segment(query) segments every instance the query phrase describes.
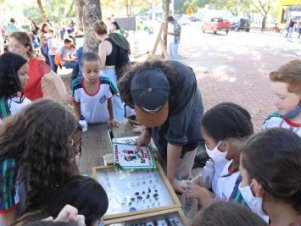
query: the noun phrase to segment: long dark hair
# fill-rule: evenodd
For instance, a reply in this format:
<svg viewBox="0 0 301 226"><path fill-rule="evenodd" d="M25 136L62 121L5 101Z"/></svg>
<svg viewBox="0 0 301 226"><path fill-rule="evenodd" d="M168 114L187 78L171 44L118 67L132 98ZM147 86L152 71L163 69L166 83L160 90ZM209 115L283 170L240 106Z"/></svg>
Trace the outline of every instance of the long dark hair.
<svg viewBox="0 0 301 226"><path fill-rule="evenodd" d="M43 196L52 190L56 190L61 185L65 183L73 174L71 160L74 156L70 140L70 137L76 129L77 122L73 114L62 105L50 99L43 99L32 103L14 115L6 119L0 128L0 162L4 161L8 159L14 159L17 165L12 169L8 170L0 182L0 188L2 188L2 184L6 179L8 182L11 171L18 172L19 174L18 178L15 178L14 183L18 182L23 182L28 192L27 201L27 205L37 205Z"/></svg>
<svg viewBox="0 0 301 226"><path fill-rule="evenodd" d="M71 205L78 209L78 213L85 216L85 221L87 226L91 226L105 214L108 208L108 198L106 193L102 186L96 181L92 178L78 175L73 177L63 186L58 190L49 195L43 203L42 205L42 209L47 215L54 216L58 215L61 209L67 204Z"/></svg>
<svg viewBox="0 0 301 226"><path fill-rule="evenodd" d="M27 225L27 221L28 222L35 220L43 219L49 216L57 216L64 206L68 204L74 207L78 210L78 214L85 216L85 222L87 226L91 226L105 214L108 208L108 198L106 193L102 186L98 182L91 178L84 176L78 175L72 177L67 183L62 186L56 191L50 193L44 198L40 207L35 206L32 208L28 209L24 215L16 221L16 226L23 225Z"/></svg>
<svg viewBox="0 0 301 226"><path fill-rule="evenodd" d="M23 88L20 81L18 74L18 70L25 64L27 63L27 60L23 57L19 55L13 53L7 52L0 56L0 98L7 98L17 94L17 92L20 92L23 99Z"/></svg>
<svg viewBox="0 0 301 226"><path fill-rule="evenodd" d="M247 171L250 179L255 178L260 183L264 190L272 196L289 204L297 211L301 213L301 154L301 140L299 136L293 132L289 130L281 128L274 128L254 135L249 139L242 154L242 165Z"/></svg>

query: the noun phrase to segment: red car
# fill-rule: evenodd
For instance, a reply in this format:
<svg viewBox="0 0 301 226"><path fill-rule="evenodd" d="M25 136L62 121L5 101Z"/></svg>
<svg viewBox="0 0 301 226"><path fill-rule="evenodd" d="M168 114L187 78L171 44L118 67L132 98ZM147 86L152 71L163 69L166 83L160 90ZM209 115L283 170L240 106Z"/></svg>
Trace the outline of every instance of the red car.
<svg viewBox="0 0 301 226"><path fill-rule="evenodd" d="M225 31L227 35L231 28L231 23L228 21L222 18L218 17L214 18L213 17L210 21L206 22L203 23L202 28L202 32L211 31L215 34L217 34L218 31Z"/></svg>

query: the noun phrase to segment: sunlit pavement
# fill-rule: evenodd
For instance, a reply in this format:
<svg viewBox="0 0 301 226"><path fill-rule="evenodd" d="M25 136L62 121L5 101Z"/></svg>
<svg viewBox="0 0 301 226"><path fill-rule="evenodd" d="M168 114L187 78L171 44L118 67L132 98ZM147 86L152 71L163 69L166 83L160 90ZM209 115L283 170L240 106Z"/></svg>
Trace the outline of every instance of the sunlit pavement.
<svg viewBox="0 0 301 226"><path fill-rule="evenodd" d="M254 124L258 131L264 119L267 115L275 110L273 103L274 97L271 92L268 77L269 72L276 69L281 65L291 60L300 58L301 54L301 41L295 38L290 42L280 34L268 33L262 33L258 31L244 32L230 32L227 36L222 32L216 35L209 33L202 33L200 26L195 25L183 27L182 38L179 51L181 56L181 61L191 66L197 74L198 84L203 96L205 111L218 103L226 101L234 102L247 108L252 116Z"/></svg>

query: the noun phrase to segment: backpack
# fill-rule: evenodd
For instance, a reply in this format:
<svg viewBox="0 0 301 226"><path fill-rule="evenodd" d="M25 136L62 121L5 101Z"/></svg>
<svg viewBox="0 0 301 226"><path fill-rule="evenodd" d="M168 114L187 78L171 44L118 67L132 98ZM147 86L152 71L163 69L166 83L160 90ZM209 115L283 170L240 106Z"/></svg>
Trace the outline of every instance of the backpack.
<svg viewBox="0 0 301 226"><path fill-rule="evenodd" d="M113 43L116 45L117 49L117 62L115 66L116 70L117 78L119 80L122 74L122 72L123 68L127 66L130 62L129 57L130 49L130 45L124 36L118 33L111 33L109 36Z"/></svg>

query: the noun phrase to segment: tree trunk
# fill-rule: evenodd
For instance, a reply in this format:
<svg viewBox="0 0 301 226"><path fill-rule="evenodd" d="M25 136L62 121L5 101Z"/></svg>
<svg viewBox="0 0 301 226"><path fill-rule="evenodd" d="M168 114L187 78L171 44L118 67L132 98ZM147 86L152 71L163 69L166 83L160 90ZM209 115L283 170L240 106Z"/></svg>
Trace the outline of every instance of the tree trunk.
<svg viewBox="0 0 301 226"><path fill-rule="evenodd" d="M169 16L170 0L165 0L165 5L166 3L165 8L165 23L166 25L164 31L164 44L167 48L167 36L168 26L167 17Z"/></svg>
<svg viewBox="0 0 301 226"><path fill-rule="evenodd" d="M129 17L129 0L126 0L126 5L127 13L127 17Z"/></svg>
<svg viewBox="0 0 301 226"><path fill-rule="evenodd" d="M84 0L78 0L74 1L76 2L76 19L77 29L81 31L83 31L83 14Z"/></svg>
<svg viewBox="0 0 301 226"><path fill-rule="evenodd" d="M261 31L265 31L266 27L266 21L267 15L264 15L262 20L262 24Z"/></svg>
<svg viewBox="0 0 301 226"><path fill-rule="evenodd" d="M84 52L93 52L97 53L98 49L99 42L96 38L94 33L93 26L96 21L101 19L101 14L100 1L98 0L85 0L84 3L83 11L84 31L85 36L84 37L85 42L84 43Z"/></svg>
<svg viewBox="0 0 301 226"><path fill-rule="evenodd" d="M40 12L42 17L42 20L45 24L47 21L47 17L45 11L43 7L42 2L41 0L37 0L37 2L39 9Z"/></svg>

